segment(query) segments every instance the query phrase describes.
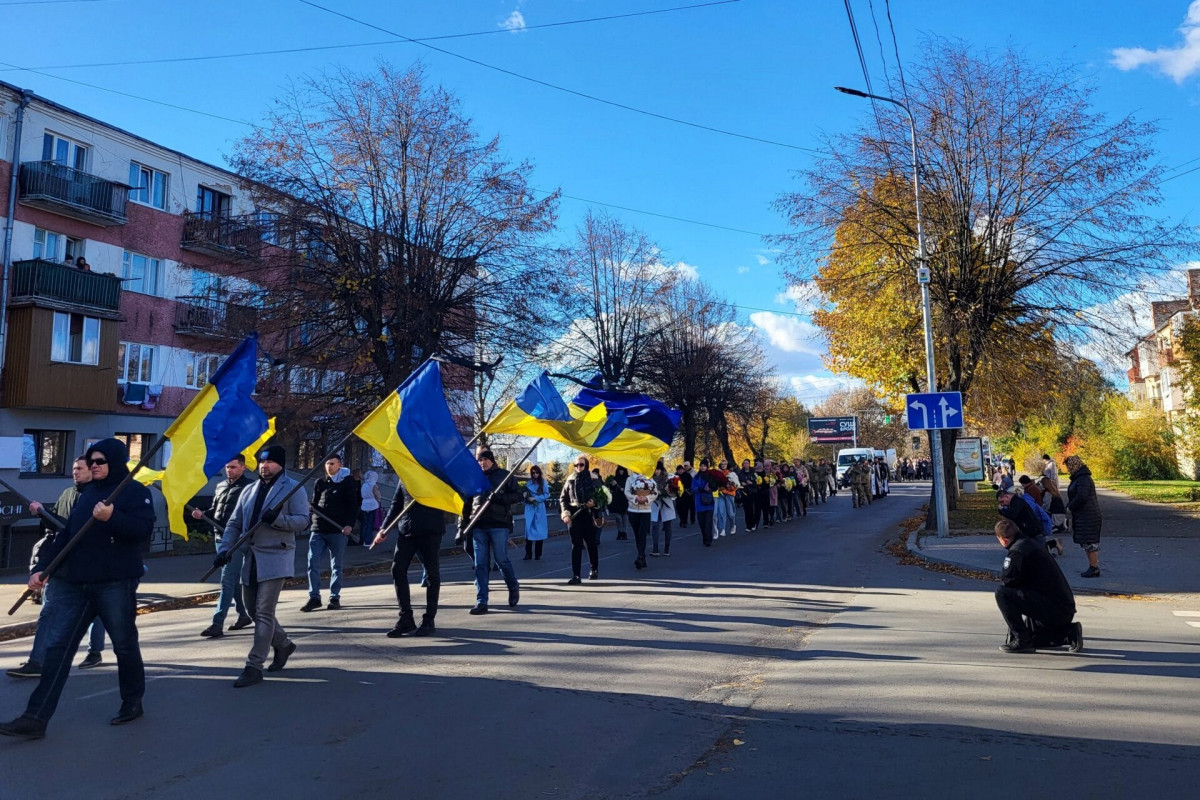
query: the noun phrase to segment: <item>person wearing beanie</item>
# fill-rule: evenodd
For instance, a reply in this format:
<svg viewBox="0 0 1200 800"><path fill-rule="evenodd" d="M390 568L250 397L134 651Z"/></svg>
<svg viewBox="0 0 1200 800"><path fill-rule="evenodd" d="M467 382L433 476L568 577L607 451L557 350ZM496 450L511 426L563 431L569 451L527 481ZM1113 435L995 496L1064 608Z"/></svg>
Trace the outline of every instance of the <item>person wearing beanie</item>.
<svg viewBox="0 0 1200 800"><path fill-rule="evenodd" d="M266 670L273 672L283 669L296 647L277 620L276 611L280 593L286 580L294 576L296 535L307 527L309 516L308 492L286 473L286 452L277 444L258 453L260 480L244 489L226 526L214 565L220 567L230 562L235 544L244 554L241 578L244 602L254 617L254 640L243 671L233 685L242 688L262 683L267 653L273 649L273 660ZM294 490L282 508L277 508L281 499Z"/></svg>
<svg viewBox="0 0 1200 800"><path fill-rule="evenodd" d="M523 501L522 493L511 479L510 473L496 464L494 455L490 448L482 446L477 450L476 458L491 486L491 492L465 498L457 542L462 542L473 554L477 604L468 612L473 615L488 614L490 563L493 558L500 568L508 589L508 606L515 607L519 601L519 586L512 563L507 553L507 542L513 531L512 506ZM477 514L479 518L471 532L472 542L465 542L464 529Z"/></svg>
<svg viewBox="0 0 1200 800"><path fill-rule="evenodd" d="M47 623L49 630L42 675L22 717L0 725L0 734L29 739L43 738L69 675L71 661L89 624L99 616L110 637L117 662L121 705L118 714L109 721L114 725L126 724L142 717L145 676L136 627L136 592L143 570L142 551L151 538L155 517L149 490L137 482L129 482L110 504L106 500L128 475L128 448L118 439L104 439L88 448L84 456L93 479L83 487L61 533L39 550L37 566L27 582L31 590L44 590L47 584L45 569L91 520L91 524L53 574L53 608Z"/></svg>
<svg viewBox="0 0 1200 800"><path fill-rule="evenodd" d="M361 485L350 476L350 470L344 467L341 457L335 454L329 457L324 464L325 475L315 482L311 503L313 508L308 559L308 580L309 600L300 610L310 612L321 608L321 564L324 554L328 551L331 571L329 610L341 609L340 600L344 554L361 508Z"/></svg>

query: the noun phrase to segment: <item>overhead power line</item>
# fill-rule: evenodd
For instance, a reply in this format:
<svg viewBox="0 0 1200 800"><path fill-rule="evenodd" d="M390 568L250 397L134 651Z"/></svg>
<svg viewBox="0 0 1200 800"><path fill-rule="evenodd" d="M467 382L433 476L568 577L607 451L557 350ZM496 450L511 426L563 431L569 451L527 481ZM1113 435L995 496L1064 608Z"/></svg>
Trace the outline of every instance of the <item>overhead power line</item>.
<svg viewBox="0 0 1200 800"><path fill-rule="evenodd" d="M31 69L68 69L181 63L232 59L261 56L290 54L369 47L375 47L410 43L393 38L386 40L330 45L321 45L232 53L102 62L42 65L36 65ZM714 0L703 3L573 20L527 25L516 31L498 27L490 30L419 37L413 37L413 42L425 42L484 36L501 35L521 32L602 22L684 11L736 3L742 0ZM98 2L107 0L40 0L44 2Z"/></svg>
<svg viewBox="0 0 1200 800"><path fill-rule="evenodd" d="M679 118L604 98L510 70L424 42L309 0L297 0L301 3L346 20L418 45L456 59L547 88L601 104L672 123L721 135L799 151L821 154L819 150L742 133Z"/></svg>

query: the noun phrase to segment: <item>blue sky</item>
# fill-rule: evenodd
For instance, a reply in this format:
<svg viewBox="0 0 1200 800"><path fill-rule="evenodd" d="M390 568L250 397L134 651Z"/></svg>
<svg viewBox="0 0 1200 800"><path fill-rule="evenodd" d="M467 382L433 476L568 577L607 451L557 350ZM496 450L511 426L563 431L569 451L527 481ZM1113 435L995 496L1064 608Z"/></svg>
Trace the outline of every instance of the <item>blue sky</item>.
<svg viewBox="0 0 1200 800"><path fill-rule="evenodd" d="M805 319L772 313L792 310L774 255L756 234L782 232L783 220L769 207L776 196L796 187L790 173L808 162L804 151L727 136L623 110L531 83L390 37L297 1L165 3L150 0L0 0L0 29L9 32L0 61L45 73L0 69L0 78L205 160L221 163L246 126L165 107L60 80L66 78L236 119L255 121L288 79L335 66L366 70L381 58L402 66L421 58L430 77L456 93L483 133L500 133L510 156L536 163L535 184L573 197L738 229L731 231L612 208L610 212L640 227L663 247L669 260L690 263L765 332L771 358L805 403L817 402L835 382L821 365L819 345ZM841 0L749 0L669 13L537 30L527 26L690 5L704 0L459 0L450 2L313 1L408 37L498 31L493 34L431 42L455 53L585 93L666 116L799 147L814 147L820 133L849 129L869 113L870 105L832 92L833 84L862 87L863 80ZM1181 31L1189 12L1188 0L1009 2L890 0L900 57L913 60L923 35L958 37L980 47L1018 45L1033 58L1074 62L1097 87L1096 106L1110 115L1132 114L1159 121L1161 161L1172 166L1200 156L1200 1L1190 31ZM873 4L888 70L896 71L883 0L852 1L873 81L882 86L884 65L871 14ZM66 68L61 65L199 56L373 42L372 46L167 64ZM1200 171L1166 183L1164 213L1195 218ZM588 206L567 198L561 205L561 236L566 238ZM1114 64L1114 48L1176 48L1156 55L1126 53L1121 68Z"/></svg>

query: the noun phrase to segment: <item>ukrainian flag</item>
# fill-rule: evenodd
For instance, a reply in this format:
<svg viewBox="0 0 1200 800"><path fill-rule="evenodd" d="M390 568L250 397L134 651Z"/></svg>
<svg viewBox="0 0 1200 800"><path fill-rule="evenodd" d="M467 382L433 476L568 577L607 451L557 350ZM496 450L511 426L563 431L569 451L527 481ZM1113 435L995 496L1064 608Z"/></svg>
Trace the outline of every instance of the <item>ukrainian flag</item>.
<svg viewBox="0 0 1200 800"><path fill-rule="evenodd" d="M665 440L645 434L634 427L628 411L599 400L580 406L578 397L570 404L566 403L551 382L547 373L543 372L519 397L512 401L484 426L484 432L513 434L545 438L560 442L582 452L593 454L645 475L652 474L657 462L669 449L680 415L665 406L642 395L627 396L641 398L641 406L628 402L627 406L647 420L655 414L662 418L674 421L669 430L659 426L658 431Z"/></svg>
<svg viewBox="0 0 1200 800"><path fill-rule="evenodd" d="M252 336L243 341L212 376L208 382L164 434L171 441L171 455L161 477L161 489L167 504L169 525L172 532L187 539L187 529L184 520L184 505L214 476L220 473L226 463L257 442L269 426L267 416L252 397L257 378L257 338Z"/></svg>
<svg viewBox="0 0 1200 800"><path fill-rule="evenodd" d="M428 360L354 429L354 433L377 450L388 460L410 496L422 504L454 514L462 514L464 498L489 492L490 484L472 454L468 451L446 404L439 362Z"/></svg>

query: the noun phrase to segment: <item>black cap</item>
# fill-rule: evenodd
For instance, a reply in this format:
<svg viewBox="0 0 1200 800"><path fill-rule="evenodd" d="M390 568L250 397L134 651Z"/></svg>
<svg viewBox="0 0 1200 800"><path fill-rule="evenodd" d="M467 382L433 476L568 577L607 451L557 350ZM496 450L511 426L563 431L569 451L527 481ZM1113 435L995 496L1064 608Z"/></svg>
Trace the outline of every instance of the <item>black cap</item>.
<svg viewBox="0 0 1200 800"><path fill-rule="evenodd" d="M278 464L282 468L286 468L286 451L281 445L272 445L260 451L257 455L258 461L271 461Z"/></svg>

